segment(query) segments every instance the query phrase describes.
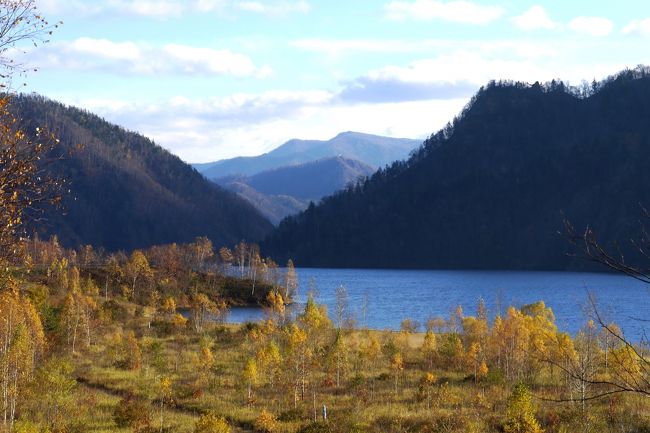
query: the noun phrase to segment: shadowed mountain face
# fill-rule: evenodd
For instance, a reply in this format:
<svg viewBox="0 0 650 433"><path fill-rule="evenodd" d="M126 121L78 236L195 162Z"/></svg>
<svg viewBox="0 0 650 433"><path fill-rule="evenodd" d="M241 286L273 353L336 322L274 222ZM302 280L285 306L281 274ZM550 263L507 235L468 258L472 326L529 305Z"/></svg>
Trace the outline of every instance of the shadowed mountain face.
<svg viewBox="0 0 650 433"><path fill-rule="evenodd" d="M246 201L208 181L189 165L146 138L109 123L93 114L36 96L19 96L13 100L15 113L23 121L26 131L34 131L37 126L46 126L62 141L58 153L64 152L66 157L51 164L48 169L68 180L71 191L64 199L64 216L57 210L48 211L46 234L57 234L65 246L89 244L110 250L142 248L155 244L190 241L197 236L207 236L217 245L233 244L242 239L259 240L270 230L271 224Z"/></svg>
<svg viewBox="0 0 650 433"><path fill-rule="evenodd" d="M373 168L361 162L341 157L334 157L298 165L283 167L263 172L250 176L233 176L216 179L217 183L235 192L253 204L272 222L276 224L285 217L306 209L310 201L318 202L321 198L369 176L374 172Z"/></svg>
<svg viewBox="0 0 650 433"><path fill-rule="evenodd" d="M273 169L293 165L297 165L322 159L340 156L349 159L355 159L375 168L382 167L395 161L406 158L410 152L420 144L421 140L391 138L353 132L344 132L327 141L311 140L291 140L272 151L262 155L253 157L241 157L203 164L194 164L195 168L210 179L215 179L235 175L242 175L247 176Z"/></svg>
<svg viewBox="0 0 650 433"><path fill-rule="evenodd" d="M650 77L647 70L639 69L622 73L579 93L556 81L544 86L507 83L493 83L480 91L454 123L428 139L410 159L377 172L364 183L327 198L320 204L282 222L263 244L264 252L280 259L291 256L301 266L460 268L502 269L563 269L584 267L584 262L567 257L568 242L557 233L563 231L563 214L580 230L590 223L606 246L619 239L625 258L634 257L627 241L638 231L639 203L650 206Z"/></svg>

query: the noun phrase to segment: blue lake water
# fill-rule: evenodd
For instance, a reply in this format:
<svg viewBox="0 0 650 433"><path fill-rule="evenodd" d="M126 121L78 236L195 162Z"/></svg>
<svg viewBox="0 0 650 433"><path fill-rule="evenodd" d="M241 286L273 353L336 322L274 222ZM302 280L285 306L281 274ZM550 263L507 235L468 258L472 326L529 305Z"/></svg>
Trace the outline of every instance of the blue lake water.
<svg viewBox="0 0 650 433"><path fill-rule="evenodd" d="M650 286L623 275L598 273L487 271L396 270L324 269L301 268L297 270L299 281L297 310L305 302L311 280L317 289L317 302L327 304L331 319L334 315L337 289L341 285L347 289L349 308L358 325L378 329L399 329L402 320L408 318L424 324L429 318L439 316L447 319L451 311L461 304L466 315L474 315L479 298L483 298L491 317L495 316L500 306L503 313L509 305L519 306L542 300L554 311L558 328L574 334L589 320L586 314L589 305L588 293L595 294L599 310L608 321L614 320L623 330L628 338L638 341L645 328L650 334L650 323L642 321L650 319ZM257 308L232 308L229 317L230 322L256 321L264 317L264 312ZM362 313L365 298L367 301L365 323Z"/></svg>

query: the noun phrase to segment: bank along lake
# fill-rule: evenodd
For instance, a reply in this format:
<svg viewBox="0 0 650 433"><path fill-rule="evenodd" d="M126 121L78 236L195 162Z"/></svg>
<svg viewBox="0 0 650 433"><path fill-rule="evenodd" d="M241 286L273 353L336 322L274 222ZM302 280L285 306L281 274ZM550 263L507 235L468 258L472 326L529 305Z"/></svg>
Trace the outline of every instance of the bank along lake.
<svg viewBox="0 0 650 433"><path fill-rule="evenodd" d="M347 290L349 311L358 325L376 329L399 329L401 321L407 318L419 322L421 331L429 318L440 317L446 318L461 304L465 315L475 315L479 299L483 298L492 319L500 309L503 315L509 305L520 306L542 300L553 310L559 329L574 334L588 321L589 293L596 298L599 311L606 320L616 322L623 330L628 338L639 341L645 329L650 333L650 285L620 274L600 273L504 271L386 270L297 268L299 283L298 297L294 310L299 309L306 299L308 291L315 288L317 302L327 305L330 317L334 317L337 287L343 286ZM261 308L238 307L231 310L227 320L234 323L260 320L266 316Z"/></svg>

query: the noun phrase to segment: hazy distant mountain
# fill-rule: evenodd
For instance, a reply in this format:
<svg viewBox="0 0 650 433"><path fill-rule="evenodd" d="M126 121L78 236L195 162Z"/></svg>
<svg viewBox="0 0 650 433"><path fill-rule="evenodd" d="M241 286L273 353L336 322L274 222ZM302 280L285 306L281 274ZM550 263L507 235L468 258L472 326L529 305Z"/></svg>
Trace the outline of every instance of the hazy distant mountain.
<svg viewBox="0 0 650 433"><path fill-rule="evenodd" d="M580 231L588 224L594 228L602 243L611 246L617 241L627 261L634 261L634 250L627 241L639 232L639 220L643 218L638 204L650 205L650 70L641 68L622 73L590 88L572 89L557 81L547 84L493 83L481 89L453 124L429 138L411 158L376 173L364 184L329 197L298 215L285 219L263 244L263 252L280 260L291 256L299 266L519 269L562 269L585 265L565 255L571 246L557 233L563 231L563 213Z"/></svg>
<svg viewBox="0 0 650 433"><path fill-rule="evenodd" d="M194 169L147 138L109 123L86 111L66 106L39 96L20 96L13 99L14 109L28 131L34 131L36 126L46 126L62 141L59 151L68 156L48 167L68 180L71 191L64 199L65 215L56 210L47 214L46 234L57 234L65 246L89 244L111 250L140 248L155 244L190 241L197 236L207 235L216 245L230 245L242 239L260 240L272 225L251 205L236 195L208 181Z"/></svg>
<svg viewBox="0 0 650 433"><path fill-rule="evenodd" d="M327 158L299 165L283 167L259 173L252 176L230 176L214 180L223 186L237 193L253 204L276 225L284 217L305 210L310 201L318 202L322 197L329 195L372 174L375 169L359 161L340 157Z"/></svg>
<svg viewBox="0 0 650 433"><path fill-rule="evenodd" d="M376 169L408 156L409 152L421 144L421 140L384 137L354 132L344 132L327 141L313 140L291 140L270 152L259 156L251 157L239 157L210 163L194 164L194 167L208 178L213 179L233 175L243 175L248 176L272 169L314 161L319 159L339 156L360 161Z"/></svg>

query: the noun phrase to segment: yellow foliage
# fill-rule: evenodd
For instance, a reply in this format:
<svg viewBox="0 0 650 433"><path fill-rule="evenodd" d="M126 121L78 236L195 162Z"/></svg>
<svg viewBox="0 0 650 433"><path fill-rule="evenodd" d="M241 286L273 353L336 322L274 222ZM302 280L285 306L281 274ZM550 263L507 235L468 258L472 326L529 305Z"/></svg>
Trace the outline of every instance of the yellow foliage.
<svg viewBox="0 0 650 433"><path fill-rule="evenodd" d="M175 327L181 329L185 327L188 321L188 319L187 319L179 313L178 313L176 314L175 314L172 320L173 323Z"/></svg>
<svg viewBox="0 0 650 433"><path fill-rule="evenodd" d="M209 413L202 415L196 423L194 429L194 433L231 433L231 427L225 419L210 412Z"/></svg>
<svg viewBox="0 0 650 433"><path fill-rule="evenodd" d="M247 384L254 385L257 383L258 372L257 374L257 365L254 359L248 359L246 363L242 373L242 377Z"/></svg>
<svg viewBox="0 0 650 433"><path fill-rule="evenodd" d="M535 409L533 405L531 395L524 384L519 384L515 386L512 394L509 399L506 414L506 420L503 426L505 433L542 433L543 430L535 417Z"/></svg>
<svg viewBox="0 0 650 433"><path fill-rule="evenodd" d="M489 371L488 367L485 361L482 361L478 369L477 374L477 380L481 380L488 376L487 375Z"/></svg>
<svg viewBox="0 0 650 433"><path fill-rule="evenodd" d="M254 426L256 432L261 433L276 433L278 430L278 423L275 417L269 412L264 408L259 414L255 421Z"/></svg>

